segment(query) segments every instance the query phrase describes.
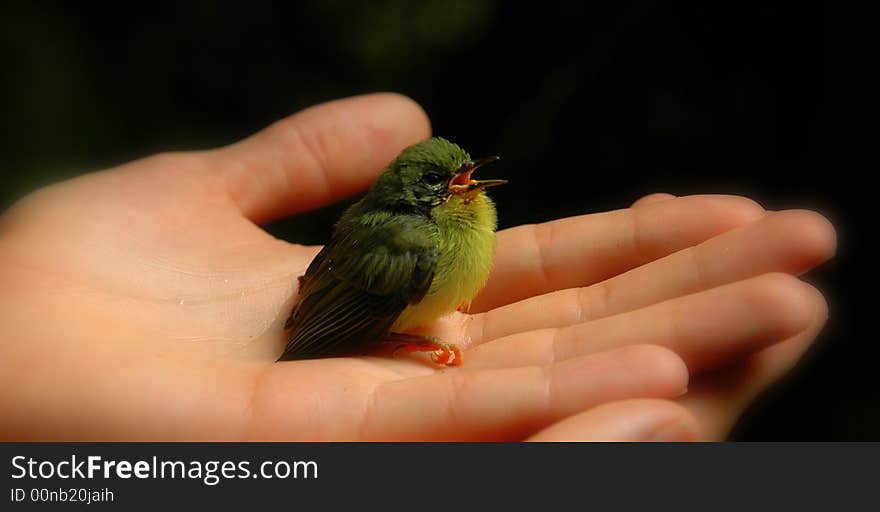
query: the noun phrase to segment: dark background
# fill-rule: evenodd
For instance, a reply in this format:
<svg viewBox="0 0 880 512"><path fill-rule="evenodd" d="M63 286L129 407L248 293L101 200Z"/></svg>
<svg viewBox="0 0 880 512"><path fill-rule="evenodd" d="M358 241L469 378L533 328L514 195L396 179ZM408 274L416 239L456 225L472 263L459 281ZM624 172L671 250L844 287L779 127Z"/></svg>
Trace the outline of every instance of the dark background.
<svg viewBox="0 0 880 512"><path fill-rule="evenodd" d="M702 6L647 2L541 3L448 0L432 2L303 2L284 7L249 1L228 9L201 1L170 8L109 5L94 8L39 2L4 7L0 21L0 106L3 112L0 206L44 183L162 151L207 148L232 142L313 103L364 92L392 89L415 98L431 116L435 133L456 141L475 154L501 154L504 176L519 184L495 193L502 227L622 207L649 192L744 194L772 209L807 207L826 214L838 228L840 246L836 260L808 277L828 295L832 318L817 344L793 374L753 406L732 435L739 440L880 440L876 339L867 329L867 308L876 301L861 298L871 255L861 233L873 230L862 175L876 173L877 166L867 164L869 142L877 139L878 41L872 13L737 3ZM291 240L322 244L341 205L271 225L271 232ZM579 185L555 188L527 186L533 172L576 180Z"/></svg>

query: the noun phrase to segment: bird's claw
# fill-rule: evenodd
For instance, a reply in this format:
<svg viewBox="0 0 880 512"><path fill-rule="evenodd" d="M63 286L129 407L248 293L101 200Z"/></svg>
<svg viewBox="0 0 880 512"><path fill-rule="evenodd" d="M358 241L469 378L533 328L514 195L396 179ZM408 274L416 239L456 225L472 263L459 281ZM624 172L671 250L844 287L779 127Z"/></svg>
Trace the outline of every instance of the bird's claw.
<svg viewBox="0 0 880 512"><path fill-rule="evenodd" d="M406 352L431 352L430 357L433 362L440 365L453 366L461 366L462 362L461 351L457 345L444 342L438 338L431 336L424 336L416 341L405 341L397 345L392 353L395 357L401 349Z"/></svg>
<svg viewBox="0 0 880 512"><path fill-rule="evenodd" d="M461 355L460 350L456 345L441 343L440 348L431 353L431 359L434 363L449 366L461 366Z"/></svg>

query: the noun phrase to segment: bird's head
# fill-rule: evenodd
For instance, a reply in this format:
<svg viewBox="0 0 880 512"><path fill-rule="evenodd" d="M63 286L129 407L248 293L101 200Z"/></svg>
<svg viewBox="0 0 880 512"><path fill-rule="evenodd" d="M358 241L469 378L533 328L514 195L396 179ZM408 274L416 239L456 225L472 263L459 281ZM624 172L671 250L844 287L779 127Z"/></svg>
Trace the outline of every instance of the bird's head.
<svg viewBox="0 0 880 512"><path fill-rule="evenodd" d="M415 209L423 212L453 200L468 204L488 187L504 184L506 180L495 179L479 180L472 179L471 174L482 165L499 159L495 156L482 158L475 161L459 146L442 138L435 137L406 148L388 167L378 179L369 194L375 199L389 207Z"/></svg>

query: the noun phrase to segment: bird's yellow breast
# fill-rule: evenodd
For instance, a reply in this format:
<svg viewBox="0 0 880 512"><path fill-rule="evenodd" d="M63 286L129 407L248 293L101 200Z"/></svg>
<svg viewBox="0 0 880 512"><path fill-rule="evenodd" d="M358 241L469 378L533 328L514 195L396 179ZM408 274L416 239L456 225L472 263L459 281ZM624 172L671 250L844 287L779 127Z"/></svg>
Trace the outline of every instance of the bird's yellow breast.
<svg viewBox="0 0 880 512"><path fill-rule="evenodd" d="M459 197L453 196L448 202L433 209L432 217L439 230L439 258L432 283L426 296L418 303L407 307L392 327L392 332L401 332L411 328L428 324L437 318L453 311L460 305L473 299L486 283L491 269L496 244L495 233L497 217L493 202L482 192L467 204Z"/></svg>

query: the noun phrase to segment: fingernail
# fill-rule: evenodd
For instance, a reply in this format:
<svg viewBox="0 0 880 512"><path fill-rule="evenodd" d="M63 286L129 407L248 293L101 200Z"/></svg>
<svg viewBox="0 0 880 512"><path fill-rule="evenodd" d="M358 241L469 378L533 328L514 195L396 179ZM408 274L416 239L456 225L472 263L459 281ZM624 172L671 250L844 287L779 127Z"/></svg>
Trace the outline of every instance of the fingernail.
<svg viewBox="0 0 880 512"><path fill-rule="evenodd" d="M688 393L688 388L686 387L679 393L678 397L684 396L684 395Z"/></svg>

